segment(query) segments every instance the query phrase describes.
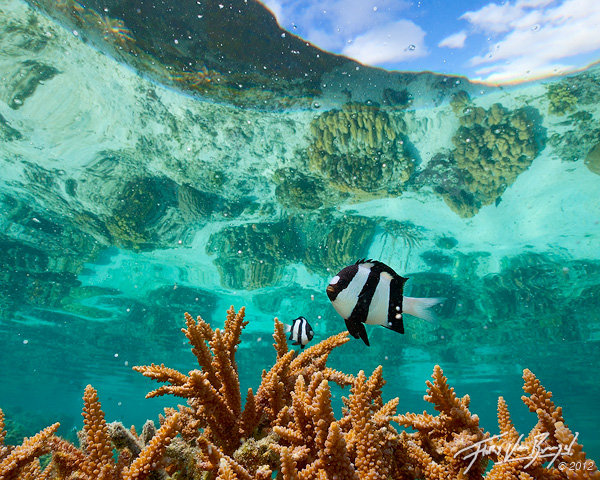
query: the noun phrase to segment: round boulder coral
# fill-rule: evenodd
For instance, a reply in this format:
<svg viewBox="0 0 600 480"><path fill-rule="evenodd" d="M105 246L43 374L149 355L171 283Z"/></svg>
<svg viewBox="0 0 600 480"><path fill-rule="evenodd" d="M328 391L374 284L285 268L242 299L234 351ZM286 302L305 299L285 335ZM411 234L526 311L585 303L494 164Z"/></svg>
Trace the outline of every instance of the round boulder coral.
<svg viewBox="0 0 600 480"><path fill-rule="evenodd" d="M400 192L402 186L410 177L414 169L414 162L407 151L405 141L401 133L404 123L376 106L354 103L349 103L342 106L342 110L331 110L314 119L311 125L313 140L308 149L309 163L312 170L318 172L338 189L355 193Z"/></svg>

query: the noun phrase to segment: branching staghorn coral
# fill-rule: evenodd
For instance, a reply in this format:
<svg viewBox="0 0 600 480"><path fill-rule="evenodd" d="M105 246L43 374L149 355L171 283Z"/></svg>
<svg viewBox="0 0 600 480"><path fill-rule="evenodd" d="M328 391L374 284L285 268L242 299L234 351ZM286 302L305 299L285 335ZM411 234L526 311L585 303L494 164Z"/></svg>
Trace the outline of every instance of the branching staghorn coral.
<svg viewBox="0 0 600 480"><path fill-rule="evenodd" d="M40 478L48 473L42 473L39 462L39 457L50 451L48 440L56 431L61 424L55 423L31 437L24 439L23 443L16 447L12 448L2 445L0 452L0 480L10 480L22 478ZM3 444L5 436L3 420L3 415L0 410L0 444Z"/></svg>
<svg viewBox="0 0 600 480"><path fill-rule="evenodd" d="M166 384L149 393L148 398L169 394L187 399L188 407L180 406L183 422L187 424L184 438L196 444L205 456L198 464L200 469L227 475L230 469L244 478L251 474L258 475L258 469L266 465L251 465L250 471L232 458L246 438L264 436L264 428L276 420L285 406L289 404L296 378L301 375L309 376L317 372L323 372L335 379L343 379L338 373L325 368L325 364L331 350L347 341L347 332L341 333L309 348L295 358L295 351L289 351L282 324L276 320L275 342L278 359L269 372L263 372L262 381L255 395L252 389L247 390L245 409L241 409L241 396L235 354L242 330L246 325L244 307L236 313L233 307L228 311L223 331L219 329L214 330L199 316L196 321L187 313L185 317L187 329L182 329L189 341L200 368L191 371L186 375L162 365L139 366L133 369L152 379Z"/></svg>
<svg viewBox="0 0 600 480"><path fill-rule="evenodd" d="M415 465L417 470L429 472L426 478L436 479L447 478L481 479L488 461L484 458L476 459L471 466L471 460L466 454L460 455L460 451L489 437L479 426L479 419L477 415L472 415L468 408L470 400L468 394L461 398L457 398L453 388L449 386L441 368L436 365L432 376L434 382L427 381L428 393L424 398L428 402L432 403L440 414L436 417L426 413L398 415L394 420L404 426L414 428L417 432L411 435L409 452L411 457L416 460Z"/></svg>
<svg viewBox="0 0 600 480"><path fill-rule="evenodd" d="M140 435L118 423L106 424L96 390L89 386L84 390L84 427L80 434L80 448L54 435L59 425L54 424L15 447L5 445L4 416L0 409L0 479L113 480L153 479L194 480L412 480L600 480L595 462L587 459L576 435L565 425L562 411L532 372L524 370L524 403L539 419L527 436L519 434L512 422L505 400L500 396L498 403L499 436L484 431L469 409L469 395L459 398L437 364L424 399L433 405L438 414L396 414L399 398L383 403L382 394L384 383L381 365L368 378L363 371L351 376L325 366L330 352L348 340L347 331L331 337L297 355L289 350L283 324L276 320L274 333L275 365L264 373L255 395L250 388L242 409L235 355L245 324L244 311L230 309L222 331L186 314L185 332L200 367L184 374L160 364L134 368L150 378L166 383L148 395L172 394L187 399L187 406L166 409L158 431L147 421ZM352 387L339 419L335 417L331 402L330 382ZM44 469L38 457L52 452L51 462ZM230 432L224 432L218 422L226 422ZM397 424L414 430L399 430Z"/></svg>

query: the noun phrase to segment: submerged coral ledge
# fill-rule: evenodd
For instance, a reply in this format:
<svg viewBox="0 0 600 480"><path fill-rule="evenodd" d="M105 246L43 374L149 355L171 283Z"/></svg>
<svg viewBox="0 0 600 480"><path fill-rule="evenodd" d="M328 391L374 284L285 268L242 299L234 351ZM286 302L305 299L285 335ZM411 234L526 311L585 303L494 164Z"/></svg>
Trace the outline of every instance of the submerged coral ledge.
<svg viewBox="0 0 600 480"><path fill-rule="evenodd" d="M174 395L186 399L188 405L165 409L158 431L149 420L139 434L117 422L107 424L95 389L88 385L84 392L83 423L79 448L55 435L57 422L16 446L5 445L4 415L0 409L0 480L25 479L145 479L292 480L317 479L396 480L486 479L491 480L600 479L595 462L587 458L563 419L561 407L555 406L549 393L530 370L524 370L523 402L539 419L528 435L520 435L512 423L506 402L500 397L498 403L499 435L482 430L478 416L469 412L469 396L457 397L440 367L436 365L424 399L433 404L438 415L409 413L397 415L398 397L384 403L382 399L383 378L381 365L369 377L362 371L352 376L325 366L332 350L348 341L347 331L333 336L297 355L288 348L283 325L276 319L274 336L277 361L269 371L263 371L261 384L255 392L249 388L243 409L235 354L245 325L244 308L237 311L229 309L223 330L213 328L200 317L185 315L187 328L183 329L200 367L186 374L162 365L136 366L135 370L163 384L146 396ZM351 387L340 420L333 415L329 382ZM52 454L48 464L45 455Z"/></svg>

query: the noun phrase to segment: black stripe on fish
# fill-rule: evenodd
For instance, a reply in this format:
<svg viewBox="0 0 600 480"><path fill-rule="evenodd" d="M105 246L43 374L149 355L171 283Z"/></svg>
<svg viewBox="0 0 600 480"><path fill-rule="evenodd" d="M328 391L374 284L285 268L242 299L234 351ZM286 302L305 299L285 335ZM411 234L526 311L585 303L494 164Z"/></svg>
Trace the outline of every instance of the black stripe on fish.
<svg viewBox="0 0 600 480"><path fill-rule="evenodd" d="M403 286L407 279L398 275L396 275L392 280L390 284L390 292L388 312L388 323L387 328L391 329L399 333L404 334L403 318L402 314L403 294Z"/></svg>
<svg viewBox="0 0 600 480"><path fill-rule="evenodd" d="M361 338L368 347L369 345L368 335L363 324L366 322L370 306L377 287L380 281L380 275L383 270L380 265L384 265L378 262L364 261L360 263L372 263L373 265L369 270L369 274L365 283L362 288L357 300L357 302L350 316L346 321L346 326L351 325L352 329L348 328L349 332L356 338ZM354 331L357 335L352 334Z"/></svg>
<svg viewBox="0 0 600 480"><path fill-rule="evenodd" d="M376 289L380 279L381 268L374 264L369 270L369 274L365 283L362 288L355 306L349 319L355 321L365 322L367 318L369 309Z"/></svg>

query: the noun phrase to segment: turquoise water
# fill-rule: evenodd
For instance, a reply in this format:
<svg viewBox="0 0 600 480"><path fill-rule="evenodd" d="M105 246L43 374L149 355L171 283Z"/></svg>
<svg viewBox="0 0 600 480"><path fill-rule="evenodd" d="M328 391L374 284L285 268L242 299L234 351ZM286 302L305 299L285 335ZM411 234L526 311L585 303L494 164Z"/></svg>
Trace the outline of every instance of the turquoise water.
<svg viewBox="0 0 600 480"><path fill-rule="evenodd" d="M172 46L168 24L185 37L185 15L145 17L145 23L117 5L105 16L99 3L5 1L0 6L0 361L0 404L18 437L60 420L62 434L72 439L81 422L82 393L88 382L97 388L107 419L140 426L148 418L154 419L169 400L143 398L154 386L130 367L160 362L187 373L196 363L180 330L186 310L221 327L228 306L246 306L249 323L238 354L242 391L258 385L261 371L275 361L271 338L274 316L287 323L301 314L310 319L317 342L345 328L325 295L326 284L343 267L365 257L380 259L408 278L407 295L448 297L433 325L407 316L405 336L380 328L369 328L370 349L355 339L333 352L330 365L351 373L384 365L385 397L400 397L399 411L421 412L426 406L422 398L434 365L439 363L460 396L468 393L485 429L496 432L496 401L501 394L506 399L518 430L527 433L536 419L520 401L523 368L532 370L564 409L565 418L591 458L600 458L597 367L600 363L600 196L600 71L596 66L575 74L499 89L440 74L389 73L318 51L291 36L282 39L277 26L257 4L250 3L246 17L234 20L254 41L239 42L226 33L233 25L214 15L214 29Z"/></svg>

